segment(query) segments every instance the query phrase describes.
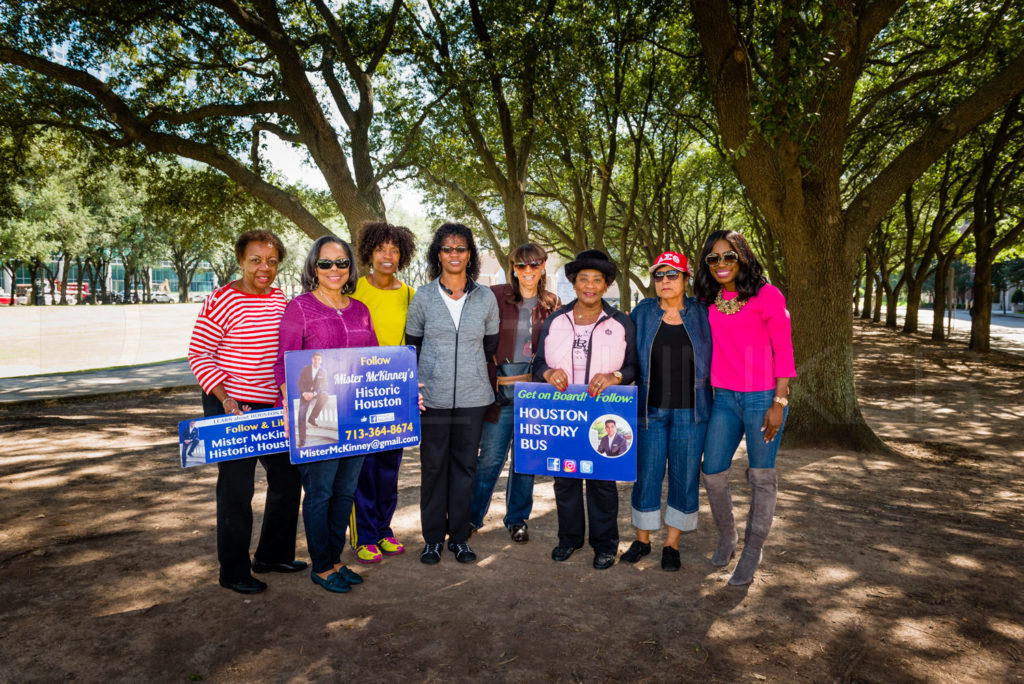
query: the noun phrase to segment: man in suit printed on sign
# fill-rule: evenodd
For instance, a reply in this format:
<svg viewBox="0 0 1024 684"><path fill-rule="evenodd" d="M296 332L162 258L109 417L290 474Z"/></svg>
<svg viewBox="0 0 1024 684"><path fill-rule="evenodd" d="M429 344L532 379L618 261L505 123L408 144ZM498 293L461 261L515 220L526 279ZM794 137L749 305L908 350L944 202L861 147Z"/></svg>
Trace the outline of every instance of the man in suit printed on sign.
<svg viewBox="0 0 1024 684"><path fill-rule="evenodd" d="M316 420L328 400L327 388L327 374L322 365L322 355L318 352L313 355L310 365L303 368L300 374L298 385L300 393L299 409L297 421L299 446L304 446L306 437L307 413L310 403L314 405L308 417L308 424L318 426Z"/></svg>
<svg viewBox="0 0 1024 684"><path fill-rule="evenodd" d="M618 456L624 453L628 449L628 444L625 438L616 432L616 421L609 419L605 421L606 434L602 438L597 449L599 453L612 457Z"/></svg>

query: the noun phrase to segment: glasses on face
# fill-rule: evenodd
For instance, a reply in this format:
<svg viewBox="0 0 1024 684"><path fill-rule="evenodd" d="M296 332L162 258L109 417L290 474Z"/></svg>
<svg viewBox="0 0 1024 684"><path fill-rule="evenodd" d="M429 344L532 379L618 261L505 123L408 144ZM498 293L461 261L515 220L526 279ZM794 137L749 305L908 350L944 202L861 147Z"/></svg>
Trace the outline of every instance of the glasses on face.
<svg viewBox="0 0 1024 684"><path fill-rule="evenodd" d="M726 266L730 266L738 262L738 254L734 251L727 251L720 255L716 253L711 253L706 256L705 259L706 264L713 267L721 264Z"/></svg>
<svg viewBox="0 0 1024 684"><path fill-rule="evenodd" d="M447 255L455 252L460 255L465 254L469 249L468 247L463 245L455 246L450 246L446 245L440 247L440 251Z"/></svg>
<svg viewBox="0 0 1024 684"><path fill-rule="evenodd" d="M658 282L664 279L672 281L679 279L682 274L679 270L667 270L656 272L652 275L654 281Z"/></svg>
<svg viewBox="0 0 1024 684"><path fill-rule="evenodd" d="M323 270L329 270L332 265L341 270L349 268L351 264L351 260L347 258L340 258L335 260L325 259L317 259L316 264L317 268Z"/></svg>
<svg viewBox="0 0 1024 684"><path fill-rule="evenodd" d="M264 264L272 268L276 268L279 264L279 259L275 257L264 259L258 256L253 256L248 259L248 263L253 267L258 267Z"/></svg>
<svg viewBox="0 0 1024 684"><path fill-rule="evenodd" d="M535 260L531 260L526 262L518 262L513 265L516 270L524 270L528 268L535 269L539 268L543 262Z"/></svg>

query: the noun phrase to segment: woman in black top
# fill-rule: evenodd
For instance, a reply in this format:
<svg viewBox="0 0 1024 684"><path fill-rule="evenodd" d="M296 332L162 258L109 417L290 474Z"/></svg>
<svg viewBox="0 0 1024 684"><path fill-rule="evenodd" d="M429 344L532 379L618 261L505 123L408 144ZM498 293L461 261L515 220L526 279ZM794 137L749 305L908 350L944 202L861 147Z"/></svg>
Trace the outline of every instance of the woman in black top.
<svg viewBox="0 0 1024 684"><path fill-rule="evenodd" d="M664 521L668 530L660 564L664 570L675 571L681 567L678 545L681 532L696 530L699 504L699 482L700 464L711 401L708 380L712 347L706 307L684 295L689 275L686 256L675 252L667 252L659 256L650 270L658 297L643 299L631 313L637 332L637 345L641 368L638 396L638 448L637 479L632 492L632 518L638 537L622 557L625 561L634 563L651 552L650 533L661 528L662 484L667 470L669 483Z"/></svg>

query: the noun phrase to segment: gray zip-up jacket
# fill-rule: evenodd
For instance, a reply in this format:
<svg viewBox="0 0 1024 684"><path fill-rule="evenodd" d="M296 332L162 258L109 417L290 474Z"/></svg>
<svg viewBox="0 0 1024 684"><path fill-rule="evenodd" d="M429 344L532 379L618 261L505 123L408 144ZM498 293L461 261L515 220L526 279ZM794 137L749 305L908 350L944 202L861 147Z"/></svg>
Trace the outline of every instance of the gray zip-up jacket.
<svg viewBox="0 0 1024 684"><path fill-rule="evenodd" d="M458 329L442 297L446 296L440 289L438 280L434 280L417 290L409 306L406 322L406 340L418 349L418 373L425 407L441 409L476 407L488 405L494 401L494 395L487 372L487 360L496 350L499 328L499 314L497 302L490 288L480 286L472 280L467 280L467 289Z"/></svg>

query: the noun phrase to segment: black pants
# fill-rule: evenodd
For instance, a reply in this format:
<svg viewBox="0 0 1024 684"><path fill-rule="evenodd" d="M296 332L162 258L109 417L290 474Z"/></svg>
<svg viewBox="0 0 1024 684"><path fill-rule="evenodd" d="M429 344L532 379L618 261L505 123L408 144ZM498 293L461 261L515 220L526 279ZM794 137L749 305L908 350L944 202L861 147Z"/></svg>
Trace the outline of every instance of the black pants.
<svg viewBox="0 0 1024 684"><path fill-rule="evenodd" d="M558 522L558 535L560 544L579 548L583 545L585 526L583 489L586 482L586 516L589 520L590 529L589 542L596 553L617 554L619 538L617 525L618 509L618 495L616 482L600 480L554 477L554 485Z"/></svg>
<svg viewBox="0 0 1024 684"><path fill-rule="evenodd" d="M301 480L297 468L291 464L287 451L258 457L219 462L216 493L217 511L217 547L221 579L231 582L240 581L250 576L250 561L249 550L253 524L252 503L256 462L260 460L266 472L268 486L260 537L254 558L260 561L270 563L294 561L297 524L301 491ZM204 416L212 416L226 414L220 401L213 396L203 393ZM250 404L253 410L274 408L269 404Z"/></svg>
<svg viewBox="0 0 1024 684"><path fill-rule="evenodd" d="M484 417L488 406L448 409L428 409L421 415L421 524L425 543L443 543L447 532L457 544L468 541L472 487L476 472L477 456Z"/></svg>

